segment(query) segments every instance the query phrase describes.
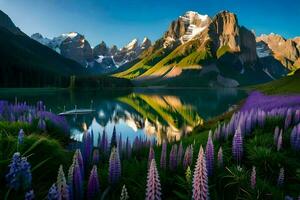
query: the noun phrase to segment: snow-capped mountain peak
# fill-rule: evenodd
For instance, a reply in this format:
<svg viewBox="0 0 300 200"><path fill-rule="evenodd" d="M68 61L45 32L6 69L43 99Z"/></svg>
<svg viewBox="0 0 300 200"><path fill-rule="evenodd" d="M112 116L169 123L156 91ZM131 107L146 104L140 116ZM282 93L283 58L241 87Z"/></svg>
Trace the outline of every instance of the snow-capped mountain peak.
<svg viewBox="0 0 300 200"><path fill-rule="evenodd" d="M193 11L188 11L182 16L180 16L180 19L184 21L188 26L186 33L186 34L181 37L181 42L184 43L190 40L200 33L208 27L211 21L210 17L207 15L202 15L197 12Z"/></svg>
<svg viewBox="0 0 300 200"><path fill-rule="evenodd" d="M138 39L135 38L130 42L124 47L128 50L132 50L135 49L138 45Z"/></svg>
<svg viewBox="0 0 300 200"><path fill-rule="evenodd" d="M70 33L65 33L60 36L67 38L68 37L72 39L76 37L78 34L77 32L68 32Z"/></svg>

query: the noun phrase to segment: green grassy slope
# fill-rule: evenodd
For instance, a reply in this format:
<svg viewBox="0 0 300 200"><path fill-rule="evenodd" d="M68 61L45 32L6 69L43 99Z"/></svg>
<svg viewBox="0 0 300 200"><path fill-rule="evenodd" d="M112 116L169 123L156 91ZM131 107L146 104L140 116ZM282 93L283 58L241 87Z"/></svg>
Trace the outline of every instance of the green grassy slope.
<svg viewBox="0 0 300 200"><path fill-rule="evenodd" d="M268 83L259 85L254 87L252 87L252 89L256 89L268 94L279 94L296 93L300 93L300 70L297 70L293 75L289 76L287 76L278 80L273 81Z"/></svg>

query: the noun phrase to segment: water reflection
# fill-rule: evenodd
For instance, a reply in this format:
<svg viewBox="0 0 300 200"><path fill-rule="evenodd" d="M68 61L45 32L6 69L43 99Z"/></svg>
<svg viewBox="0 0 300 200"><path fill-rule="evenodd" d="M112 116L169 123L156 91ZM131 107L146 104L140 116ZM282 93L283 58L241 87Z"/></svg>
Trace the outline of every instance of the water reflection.
<svg viewBox="0 0 300 200"><path fill-rule="evenodd" d="M174 93L175 91L145 91L139 91L113 98L108 101L103 101L95 104L96 113L90 115L74 116L70 122L73 128L71 132L71 137L77 140L81 140L82 123L89 123L89 129L94 131L94 141L97 141L99 136L105 129L110 138L114 126L116 126L117 131L124 138L129 138L132 142L136 136L155 138L159 144L164 140L178 140L183 136L189 133L194 127L203 123L205 119L212 117L225 111L243 97L246 93L235 90L218 90L214 91L208 90L198 90L192 91L188 94L184 91Z"/></svg>
<svg viewBox="0 0 300 200"><path fill-rule="evenodd" d="M30 103L34 103L40 100L44 101L48 109L57 113L61 112L65 109L73 109L75 105L79 108L88 108L92 107L96 112L85 115L70 116L67 118L72 128L71 133L71 138L80 141L82 136L83 129L82 125L86 123L88 129L93 130L94 134L94 141L97 141L100 134L105 130L110 138L114 126L116 126L117 134L122 134L122 138L129 138L132 142L136 136L155 138L159 144L163 139L172 140L178 140L184 135L191 131L194 127L204 122L203 121L218 115L228 110L233 105L242 99L246 97L246 92L241 90L233 89L159 89L155 90L135 89L134 91L120 90L109 90L97 91L93 90L85 91L51 90L26 90L10 89L8 90L0 90L1 99L14 101L16 97L19 101L25 101Z"/></svg>

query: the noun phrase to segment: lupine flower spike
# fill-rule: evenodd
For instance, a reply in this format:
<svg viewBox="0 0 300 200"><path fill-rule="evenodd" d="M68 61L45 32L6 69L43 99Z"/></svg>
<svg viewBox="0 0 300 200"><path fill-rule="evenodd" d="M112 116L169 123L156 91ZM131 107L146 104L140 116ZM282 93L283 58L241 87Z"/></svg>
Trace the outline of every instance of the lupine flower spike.
<svg viewBox="0 0 300 200"><path fill-rule="evenodd" d="M279 136L278 135L277 147L277 151L280 151L282 147L282 131L281 129Z"/></svg>
<svg viewBox="0 0 300 200"><path fill-rule="evenodd" d="M254 189L255 189L256 185L256 170L255 166L253 166L251 174L251 188Z"/></svg>
<svg viewBox="0 0 300 200"><path fill-rule="evenodd" d="M154 150L152 146L150 146L148 158L148 168L150 165L153 158L154 160L155 154Z"/></svg>
<svg viewBox="0 0 300 200"><path fill-rule="evenodd" d="M177 167L177 146L175 143L172 147L170 152L169 165L170 170L175 170Z"/></svg>
<svg viewBox="0 0 300 200"><path fill-rule="evenodd" d="M59 196L59 199L64 200L69 200L69 188L66 182L66 180L62 165L60 165L57 178L57 188Z"/></svg>
<svg viewBox="0 0 300 200"><path fill-rule="evenodd" d="M121 174L121 165L118 151L116 147L113 147L111 153L109 161L109 181L111 184L115 184L119 181Z"/></svg>
<svg viewBox="0 0 300 200"><path fill-rule="evenodd" d="M35 197L34 192L35 191L31 190L25 193L25 197L24 200L34 200Z"/></svg>
<svg viewBox="0 0 300 200"><path fill-rule="evenodd" d="M48 192L47 199L50 200L58 200L59 196L57 186L56 188L56 184L53 184L49 190Z"/></svg>
<svg viewBox="0 0 300 200"><path fill-rule="evenodd" d="M277 184L279 187L283 186L284 182L284 168L280 168L279 174L277 182Z"/></svg>
<svg viewBox="0 0 300 200"><path fill-rule="evenodd" d="M224 163L223 158L223 152L222 147L220 147L218 153L217 157L218 161L218 167L221 168L223 167L223 161Z"/></svg>
<svg viewBox="0 0 300 200"><path fill-rule="evenodd" d="M178 166L182 164L183 150L182 142L180 142L180 143L177 154L177 164Z"/></svg>
<svg viewBox="0 0 300 200"><path fill-rule="evenodd" d="M128 200L129 198L129 197L126 186L124 185L123 185L121 193L120 200Z"/></svg>
<svg viewBox="0 0 300 200"><path fill-rule="evenodd" d="M241 162L241 161L243 154L243 141L240 129L238 128L235 133L234 138L233 136L232 147L232 151L234 159L236 160L239 165Z"/></svg>
<svg viewBox="0 0 300 200"><path fill-rule="evenodd" d="M161 169L165 169L164 170L166 169L166 164L167 150L167 143L164 141L163 141L161 153L160 164Z"/></svg>
<svg viewBox="0 0 300 200"><path fill-rule="evenodd" d="M32 177L31 170L31 166L27 161L26 157L21 157L20 153L19 152L15 152L13 156L10 164L9 165L9 171L6 176L6 178L8 185L11 189L18 190L22 188L22 189L27 190L31 187Z"/></svg>
<svg viewBox="0 0 300 200"><path fill-rule="evenodd" d="M186 170L185 175L186 180L189 185L192 183L192 172L190 168L190 166L188 166Z"/></svg>
<svg viewBox="0 0 300 200"><path fill-rule="evenodd" d="M206 153L206 161L207 165L206 165L208 173L208 176L211 176L213 174L214 162L214 146L212 140L212 133L210 130L209 135L207 142L206 149L205 155Z"/></svg>
<svg viewBox="0 0 300 200"><path fill-rule="evenodd" d="M23 130L24 129L20 129L18 136L18 145L22 144L23 143L24 135L25 134Z"/></svg>
<svg viewBox="0 0 300 200"><path fill-rule="evenodd" d="M199 152L197 162L194 173L193 180L193 200L208 200L209 198L208 183L208 179L206 165L206 161L204 152L202 147L201 145Z"/></svg>
<svg viewBox="0 0 300 200"><path fill-rule="evenodd" d="M91 172L88 183L87 194L87 199L90 200L96 199L97 195L98 196L100 192L99 177L98 179L97 167L94 165Z"/></svg>
<svg viewBox="0 0 300 200"><path fill-rule="evenodd" d="M161 200L161 188L158 171L156 165L156 163L154 159L152 159L148 172L147 181L146 198L144 199L149 200Z"/></svg>
<svg viewBox="0 0 300 200"><path fill-rule="evenodd" d="M187 147L185 153L183 163L183 168L186 169L187 169L187 167L192 165L193 159L193 150L192 145L191 145Z"/></svg>

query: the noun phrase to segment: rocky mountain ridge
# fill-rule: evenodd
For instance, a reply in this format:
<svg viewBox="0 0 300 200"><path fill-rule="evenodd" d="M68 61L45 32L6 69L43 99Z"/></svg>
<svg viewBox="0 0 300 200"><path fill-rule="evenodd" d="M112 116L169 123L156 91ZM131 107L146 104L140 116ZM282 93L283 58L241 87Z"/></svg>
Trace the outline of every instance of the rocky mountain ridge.
<svg viewBox="0 0 300 200"><path fill-rule="evenodd" d="M141 43L136 39L134 39L125 46L119 49L114 45L112 47L108 47L104 41L101 42L93 48L91 46L87 40L84 36L76 32L70 32L51 39L44 37L39 33L36 33L31 36L31 38L52 49L59 53L65 57L74 60L82 65L82 66L87 67L94 68L96 72L106 73L111 72L123 65L138 58L141 54L151 46L151 41L145 37Z"/></svg>
<svg viewBox="0 0 300 200"><path fill-rule="evenodd" d="M283 37L277 34L272 33L268 35L262 35L256 38L257 43L261 45L265 44L269 50L270 51L269 55L273 55L275 59L281 62L286 68L290 70L294 70L298 68L300 68L300 37L297 37L293 39L286 39Z"/></svg>
<svg viewBox="0 0 300 200"><path fill-rule="evenodd" d="M140 58L141 60L126 70L116 74L114 76L132 79L138 83L145 83L150 84L157 83L158 85L165 84L169 85L173 82L182 82L191 79L199 83L207 85L236 86L240 85L253 84L259 82L264 82L283 75L285 73L278 69L278 66L266 70L259 65L259 58L256 51L256 41L254 33L243 26L239 25L237 17L235 14L228 11L222 11L212 18L192 11L188 11L182 16L172 22L164 35L151 46Z"/></svg>

